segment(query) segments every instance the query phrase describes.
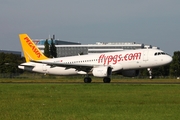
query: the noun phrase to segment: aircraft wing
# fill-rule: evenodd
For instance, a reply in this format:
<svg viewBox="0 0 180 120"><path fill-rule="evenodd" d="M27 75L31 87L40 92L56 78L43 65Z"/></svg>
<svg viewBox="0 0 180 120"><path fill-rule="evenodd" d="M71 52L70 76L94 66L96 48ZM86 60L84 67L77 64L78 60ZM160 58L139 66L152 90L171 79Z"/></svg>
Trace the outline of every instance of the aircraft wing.
<svg viewBox="0 0 180 120"><path fill-rule="evenodd" d="M61 67L65 67L67 69L73 68L79 71L84 71L88 72L91 71L92 68L96 66L100 66L98 65L96 65L92 64L94 65L88 64L89 65L85 64L74 64L76 63L70 64L61 63L57 62L59 63L54 62L44 61L37 61L31 60L31 62L40 63L50 65L52 67L57 67L55 66Z"/></svg>

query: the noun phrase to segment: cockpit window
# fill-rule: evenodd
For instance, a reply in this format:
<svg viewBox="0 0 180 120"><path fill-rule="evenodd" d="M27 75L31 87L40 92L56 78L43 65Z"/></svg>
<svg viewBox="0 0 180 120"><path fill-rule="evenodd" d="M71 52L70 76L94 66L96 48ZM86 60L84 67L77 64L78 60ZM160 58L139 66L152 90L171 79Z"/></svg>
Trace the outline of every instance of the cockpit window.
<svg viewBox="0 0 180 120"><path fill-rule="evenodd" d="M167 53L161 52L162 55L165 55Z"/></svg>
<svg viewBox="0 0 180 120"><path fill-rule="evenodd" d="M159 55L167 55L167 53L161 52L157 52L153 54L156 56Z"/></svg>

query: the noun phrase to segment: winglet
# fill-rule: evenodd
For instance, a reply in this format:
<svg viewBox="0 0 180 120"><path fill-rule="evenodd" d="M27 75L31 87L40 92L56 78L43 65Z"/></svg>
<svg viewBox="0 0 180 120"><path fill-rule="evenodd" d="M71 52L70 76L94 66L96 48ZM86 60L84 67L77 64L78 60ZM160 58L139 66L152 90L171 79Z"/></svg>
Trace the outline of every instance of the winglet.
<svg viewBox="0 0 180 120"><path fill-rule="evenodd" d="M26 62L30 62L30 60L41 60L48 59L38 48L30 38L27 34L19 34L19 36L21 44L24 54L26 61Z"/></svg>

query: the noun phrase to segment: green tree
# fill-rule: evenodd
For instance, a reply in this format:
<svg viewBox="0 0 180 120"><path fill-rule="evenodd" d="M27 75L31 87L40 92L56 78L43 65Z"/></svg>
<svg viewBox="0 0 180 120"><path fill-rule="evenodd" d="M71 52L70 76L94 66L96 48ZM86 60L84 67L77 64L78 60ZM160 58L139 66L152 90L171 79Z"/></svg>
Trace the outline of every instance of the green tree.
<svg viewBox="0 0 180 120"><path fill-rule="evenodd" d="M173 56L173 60L170 65L170 75L172 76L176 76L176 77L180 75L180 51L175 51Z"/></svg>
<svg viewBox="0 0 180 120"><path fill-rule="evenodd" d="M145 69L140 69L140 70L139 73L140 71L139 76L149 76L149 74L147 68Z"/></svg>
<svg viewBox="0 0 180 120"><path fill-rule="evenodd" d="M168 65L157 67L152 69L152 72L153 76L169 76L169 70L170 66L168 63Z"/></svg>
<svg viewBox="0 0 180 120"><path fill-rule="evenodd" d="M46 57L50 57L50 53L48 40L47 38L44 44L45 48L44 46L44 54Z"/></svg>
<svg viewBox="0 0 180 120"><path fill-rule="evenodd" d="M169 76L169 72L170 64L167 65L154 68L151 69L152 73L152 76L156 77L157 76L164 76L162 77L167 76ZM140 72L140 76L149 76L149 73L147 69L141 69Z"/></svg>
<svg viewBox="0 0 180 120"><path fill-rule="evenodd" d="M5 64L5 60L4 62L5 58L5 54L4 53L0 53L0 73L3 73L5 65L4 67Z"/></svg>
<svg viewBox="0 0 180 120"><path fill-rule="evenodd" d="M6 53L0 53L0 73L22 73L23 71L19 69L18 70L18 65L26 61L24 60L26 59L21 58L21 56L13 54L8 54L10 53L4 54Z"/></svg>
<svg viewBox="0 0 180 120"><path fill-rule="evenodd" d="M56 58L57 57L57 53L55 43L54 45L53 39L51 39L50 52L50 56Z"/></svg>

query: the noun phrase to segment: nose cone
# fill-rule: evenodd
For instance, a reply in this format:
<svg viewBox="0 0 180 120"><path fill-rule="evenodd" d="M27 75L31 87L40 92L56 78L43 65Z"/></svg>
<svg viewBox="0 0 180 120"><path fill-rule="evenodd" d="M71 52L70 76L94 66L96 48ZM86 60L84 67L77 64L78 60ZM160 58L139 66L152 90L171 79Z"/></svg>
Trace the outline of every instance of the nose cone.
<svg viewBox="0 0 180 120"><path fill-rule="evenodd" d="M168 64L172 62L172 57L171 56L167 56L165 60L167 63Z"/></svg>

